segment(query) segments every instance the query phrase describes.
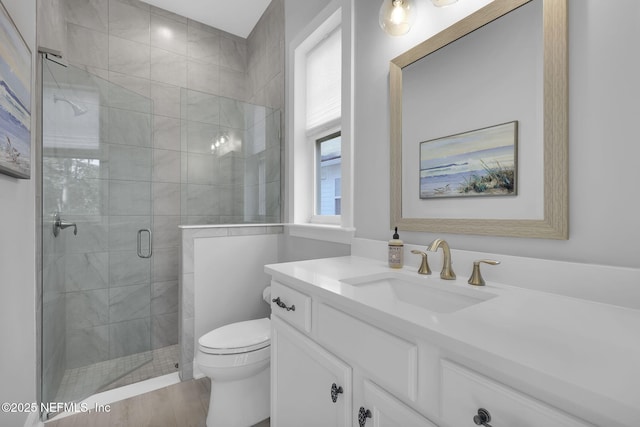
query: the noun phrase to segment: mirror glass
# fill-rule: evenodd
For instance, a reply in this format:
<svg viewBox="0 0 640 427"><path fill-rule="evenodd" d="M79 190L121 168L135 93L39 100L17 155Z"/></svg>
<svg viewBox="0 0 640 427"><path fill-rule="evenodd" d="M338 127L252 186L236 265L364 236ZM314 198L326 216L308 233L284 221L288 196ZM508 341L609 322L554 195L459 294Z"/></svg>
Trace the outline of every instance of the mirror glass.
<svg viewBox="0 0 640 427"><path fill-rule="evenodd" d="M390 70L392 127L391 139L392 175L391 226L406 230L531 237L567 238L566 167L566 0L501 1L497 0L392 61ZM420 143L493 126L517 120L517 166L518 192L516 197L456 197L470 178L462 177L462 182L446 188L450 193L446 198L420 198ZM456 152L454 165L446 162L450 159L443 157L441 166L445 172L473 163L474 151L465 159L465 153ZM550 21L564 23L550 28ZM551 86L560 90L550 92Z"/></svg>

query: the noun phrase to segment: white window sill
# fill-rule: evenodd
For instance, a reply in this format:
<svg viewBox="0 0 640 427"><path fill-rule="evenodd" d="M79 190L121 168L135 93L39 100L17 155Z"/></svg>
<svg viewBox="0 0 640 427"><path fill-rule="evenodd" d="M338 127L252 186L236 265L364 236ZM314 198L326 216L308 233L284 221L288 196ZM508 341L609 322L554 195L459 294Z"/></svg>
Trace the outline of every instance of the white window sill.
<svg viewBox="0 0 640 427"><path fill-rule="evenodd" d="M350 245L355 235L355 228L346 228L338 225L316 224L306 223L304 224L288 224L285 226L290 236L326 241Z"/></svg>

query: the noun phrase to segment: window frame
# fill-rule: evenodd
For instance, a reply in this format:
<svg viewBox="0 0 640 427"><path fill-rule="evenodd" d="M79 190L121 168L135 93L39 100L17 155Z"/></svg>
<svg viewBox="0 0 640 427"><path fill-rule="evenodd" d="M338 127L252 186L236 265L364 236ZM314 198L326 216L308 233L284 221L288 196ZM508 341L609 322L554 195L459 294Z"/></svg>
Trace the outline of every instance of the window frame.
<svg viewBox="0 0 640 427"><path fill-rule="evenodd" d="M285 190L286 204L285 221L288 225L290 235L321 240L350 244L355 232L353 225L353 179L352 175L353 165L352 145L353 135L353 69L353 46L352 3L348 0L333 0L294 38L288 44L286 61L288 71L286 85L287 89L286 106L287 121L286 132L288 152L286 158L288 177ZM340 25L342 34L341 47L341 118L309 130L306 129L306 82L305 55L326 35L335 30ZM337 131L341 131L341 215L315 215L315 149L315 140L322 136L329 135Z"/></svg>

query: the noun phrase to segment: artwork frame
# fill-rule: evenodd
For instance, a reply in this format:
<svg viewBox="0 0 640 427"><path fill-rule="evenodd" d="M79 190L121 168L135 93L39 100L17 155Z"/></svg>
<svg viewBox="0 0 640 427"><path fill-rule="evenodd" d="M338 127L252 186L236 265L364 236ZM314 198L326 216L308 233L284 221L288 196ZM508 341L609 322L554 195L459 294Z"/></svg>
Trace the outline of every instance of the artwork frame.
<svg viewBox="0 0 640 427"><path fill-rule="evenodd" d="M419 175L419 198L425 199L517 196L518 120L504 123L459 133L426 141L420 142Z"/></svg>
<svg viewBox="0 0 640 427"><path fill-rule="evenodd" d="M22 179L31 179L31 133L32 53L4 5L0 2L0 173Z"/></svg>

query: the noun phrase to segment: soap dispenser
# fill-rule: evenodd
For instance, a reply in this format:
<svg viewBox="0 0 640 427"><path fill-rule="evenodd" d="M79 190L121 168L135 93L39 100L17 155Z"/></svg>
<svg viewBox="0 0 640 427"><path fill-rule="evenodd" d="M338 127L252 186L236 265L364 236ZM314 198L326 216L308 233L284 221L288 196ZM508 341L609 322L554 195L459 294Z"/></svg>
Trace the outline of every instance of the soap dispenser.
<svg viewBox="0 0 640 427"><path fill-rule="evenodd" d="M403 268L403 254L404 246L403 241L399 239L398 230L395 226L395 232L393 235L392 240L389 241L388 246L388 259L389 267L394 268Z"/></svg>

